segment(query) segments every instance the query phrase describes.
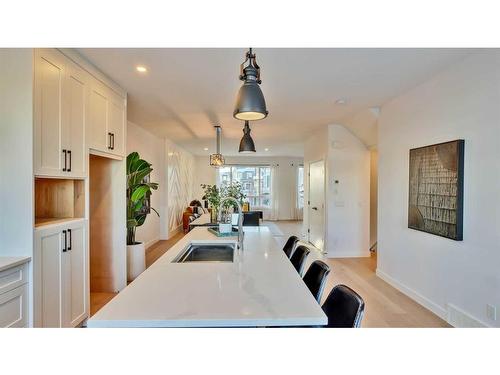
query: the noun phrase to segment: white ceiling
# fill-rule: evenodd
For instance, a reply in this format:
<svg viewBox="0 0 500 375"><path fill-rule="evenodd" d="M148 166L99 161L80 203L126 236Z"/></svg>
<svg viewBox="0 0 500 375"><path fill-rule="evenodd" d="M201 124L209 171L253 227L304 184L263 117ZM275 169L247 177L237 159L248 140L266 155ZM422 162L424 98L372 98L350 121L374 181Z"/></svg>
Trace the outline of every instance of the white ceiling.
<svg viewBox="0 0 500 375"><path fill-rule="evenodd" d="M265 119L251 124L253 138L256 144L258 156L303 156L303 142L312 132L333 122L345 125L368 145L376 144L376 117L367 109L378 106L433 76L448 65L460 60L472 51L463 49L264 49L256 48L257 60L261 67L262 87L270 115ZM82 55L128 91L128 119L159 136L165 136L197 155L206 155L214 151L215 141L214 124L221 124L223 131L223 154L236 155L244 123L231 117L236 94L241 83L238 79L239 65L244 59L245 49L214 48L210 49L91 49L78 49ZM134 69L138 65L145 65L148 69L147 74L140 74ZM335 99L346 98L348 103L342 105L335 104Z"/></svg>

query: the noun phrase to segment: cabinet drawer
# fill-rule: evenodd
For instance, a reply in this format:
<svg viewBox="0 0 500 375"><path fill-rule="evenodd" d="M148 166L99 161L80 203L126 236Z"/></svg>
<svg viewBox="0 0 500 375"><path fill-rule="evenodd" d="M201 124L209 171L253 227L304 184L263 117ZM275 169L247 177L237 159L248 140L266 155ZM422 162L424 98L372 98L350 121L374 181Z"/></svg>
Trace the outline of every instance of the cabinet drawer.
<svg viewBox="0 0 500 375"><path fill-rule="evenodd" d="M28 279L28 271L27 264L23 264L1 271L0 272L0 295L20 286L21 285L27 283Z"/></svg>
<svg viewBox="0 0 500 375"><path fill-rule="evenodd" d="M26 283L14 289L0 295L0 328L17 327L25 327L28 323L27 315L28 311L27 301L28 293L28 287Z"/></svg>

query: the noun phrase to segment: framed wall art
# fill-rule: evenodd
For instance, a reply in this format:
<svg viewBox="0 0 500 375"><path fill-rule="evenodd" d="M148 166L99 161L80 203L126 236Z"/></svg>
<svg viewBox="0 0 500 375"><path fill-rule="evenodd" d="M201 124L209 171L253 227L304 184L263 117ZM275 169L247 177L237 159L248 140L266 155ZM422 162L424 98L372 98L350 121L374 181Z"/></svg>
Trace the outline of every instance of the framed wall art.
<svg viewBox="0 0 500 375"><path fill-rule="evenodd" d="M418 230L459 241L463 240L463 193L464 171L464 140L455 140L448 142L413 149L409 150L409 192L408 215L408 228Z"/></svg>

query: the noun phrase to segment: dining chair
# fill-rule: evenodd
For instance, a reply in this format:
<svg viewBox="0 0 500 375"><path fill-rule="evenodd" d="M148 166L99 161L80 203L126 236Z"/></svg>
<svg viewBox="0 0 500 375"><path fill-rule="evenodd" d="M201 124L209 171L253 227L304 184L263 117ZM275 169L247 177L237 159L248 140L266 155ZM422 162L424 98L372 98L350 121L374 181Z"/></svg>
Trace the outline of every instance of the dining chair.
<svg viewBox="0 0 500 375"><path fill-rule="evenodd" d="M260 226L260 216L258 212L244 212L243 215L243 226Z"/></svg>
<svg viewBox="0 0 500 375"><path fill-rule="evenodd" d="M297 236L292 235L292 236L289 237L283 248L283 250L289 259L291 257L293 250L296 244L299 240Z"/></svg>
<svg viewBox="0 0 500 375"><path fill-rule="evenodd" d="M305 261L310 251L306 246L300 245L295 250L290 259L291 262L299 274L301 277L305 263Z"/></svg>
<svg viewBox="0 0 500 375"><path fill-rule="evenodd" d="M326 327L335 328L359 328L362 320L365 306L363 299L353 290L345 285L339 284L333 288L322 306L322 308L328 318L328 323Z"/></svg>
<svg viewBox="0 0 500 375"><path fill-rule="evenodd" d="M330 272L330 267L325 263L319 260L316 260L310 265L303 278L304 282L314 296L318 303L320 303L327 277Z"/></svg>

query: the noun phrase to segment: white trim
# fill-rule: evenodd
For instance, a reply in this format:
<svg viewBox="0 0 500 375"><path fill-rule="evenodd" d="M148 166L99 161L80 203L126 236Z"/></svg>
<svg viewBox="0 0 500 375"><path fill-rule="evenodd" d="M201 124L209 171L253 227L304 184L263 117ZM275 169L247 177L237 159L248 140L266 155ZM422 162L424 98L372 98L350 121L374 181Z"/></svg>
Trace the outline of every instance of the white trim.
<svg viewBox="0 0 500 375"><path fill-rule="evenodd" d="M157 242L161 240L160 239L159 237L155 237L155 238L146 242L144 242L145 247L146 251L152 246L157 243Z"/></svg>
<svg viewBox="0 0 500 375"><path fill-rule="evenodd" d="M378 268L376 270L376 275L383 280L424 307L426 308L442 319L447 321L447 313L446 309L438 305L407 286L398 281Z"/></svg>
<svg viewBox="0 0 500 375"><path fill-rule="evenodd" d="M355 253L327 253L324 255L328 258L353 258L370 257L371 255L372 254L368 251L369 252Z"/></svg>
<svg viewBox="0 0 500 375"><path fill-rule="evenodd" d="M107 158L116 160L121 161L124 159L123 157L112 154L105 152L89 148L89 154L93 155Z"/></svg>
<svg viewBox="0 0 500 375"><path fill-rule="evenodd" d="M169 239L171 238L182 231L183 226L181 223L178 227L171 230L169 230L167 239Z"/></svg>
<svg viewBox="0 0 500 375"><path fill-rule="evenodd" d="M477 328L492 327L487 324L479 320L463 310L452 304L448 303L447 306L447 322L453 326L459 328Z"/></svg>
<svg viewBox="0 0 500 375"><path fill-rule="evenodd" d="M127 97L127 91L117 84L101 71L91 62L74 49L70 48L57 48L60 52L84 69L95 78L103 83L117 93L117 94L126 99Z"/></svg>

